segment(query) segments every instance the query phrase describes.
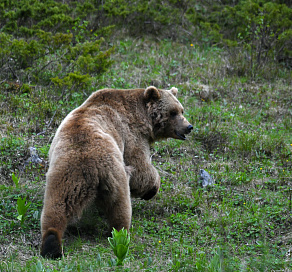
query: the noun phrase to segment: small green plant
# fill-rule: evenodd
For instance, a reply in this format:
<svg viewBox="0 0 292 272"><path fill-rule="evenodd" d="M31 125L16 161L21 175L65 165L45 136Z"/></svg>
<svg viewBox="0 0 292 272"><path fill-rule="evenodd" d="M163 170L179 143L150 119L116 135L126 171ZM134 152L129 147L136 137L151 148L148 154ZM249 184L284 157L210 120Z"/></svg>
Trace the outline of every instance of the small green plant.
<svg viewBox="0 0 292 272"><path fill-rule="evenodd" d="M109 237L108 240L117 258L117 265L123 265L123 263L127 255L129 250L130 236L127 231L125 228L124 230L124 228L119 231L117 231L114 227L112 233L112 238Z"/></svg>
<svg viewBox="0 0 292 272"><path fill-rule="evenodd" d="M14 185L15 183L16 188L20 187L19 186L19 176L14 174L13 172L12 174L12 178Z"/></svg>
<svg viewBox="0 0 292 272"><path fill-rule="evenodd" d="M31 204L31 202L29 202L26 204L25 205L26 201L26 197L23 198L23 200L20 196L17 200L17 210L18 214L17 219L21 221L21 225L23 225L25 219L25 215L28 209Z"/></svg>

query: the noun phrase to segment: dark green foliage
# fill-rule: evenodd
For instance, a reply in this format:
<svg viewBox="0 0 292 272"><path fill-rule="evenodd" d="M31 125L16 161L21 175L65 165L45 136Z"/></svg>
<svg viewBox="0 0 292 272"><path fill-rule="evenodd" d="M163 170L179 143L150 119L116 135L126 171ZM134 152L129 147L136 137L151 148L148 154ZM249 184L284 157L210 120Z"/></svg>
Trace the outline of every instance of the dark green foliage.
<svg viewBox="0 0 292 272"><path fill-rule="evenodd" d="M221 2L168 0L163 2L142 0L134 1L117 0L107 1L64 1L60 2L51 0L43 1L5 1L1 4L0 19L0 27L2 31L0 35L1 48L0 53L1 77L18 79L23 82L28 78L38 81L40 77L48 83L52 77L64 78L70 73L94 76L102 74L110 65L109 58L111 51L102 51L100 47L102 41L99 37L110 32L112 22L120 29L125 27L130 33L136 36L147 33L164 38L169 38L207 46L212 45L218 45L228 47L233 59L231 65L238 67L231 72L241 75L256 75L268 60L275 60L291 67L292 21L292 9L280 1L246 0Z"/></svg>
<svg viewBox="0 0 292 272"><path fill-rule="evenodd" d="M167 37L178 40L188 41L206 45L223 45L227 46L231 49L244 47L246 51L246 55L241 55L240 58L248 58L248 65L247 69L251 69L252 74L256 73L257 69L268 60L275 59L286 64L291 66L292 34L291 30L292 22L292 9L280 1L247 0L235 1L194 1L169 0L162 2L141 0L137 1L115 0L107 1L102 6L108 17L113 18L114 22L121 26L126 26L133 35L140 35L146 33ZM236 49L236 55L241 50Z"/></svg>
<svg viewBox="0 0 292 272"><path fill-rule="evenodd" d="M164 1L163 4L159 1L150 1L143 0L135 1L115 0L110 1L106 1L102 7L108 16L113 18L115 22L121 25L127 25L129 28L132 34L144 33L155 34L160 34L174 38L178 33L177 26L183 25L183 17L178 15L183 15L183 14L188 6L187 2L181 1Z"/></svg>
<svg viewBox="0 0 292 272"><path fill-rule="evenodd" d="M240 1L235 7L227 6L224 8L222 13L218 15L224 23L224 29L222 29L225 37L231 40L237 41L237 45L246 49L246 56L249 60L250 68L251 73L255 73L257 69L271 59L275 59L288 65L291 66L292 46L292 33L291 29L292 25L292 9L287 7L285 4L279 4L267 1L253 0L249 0L247 1ZM229 40L225 42L229 45Z"/></svg>
<svg viewBox="0 0 292 272"><path fill-rule="evenodd" d="M101 49L101 45L105 40L99 37L100 33L106 34L109 29L97 29L94 23L94 12L97 12L91 0L83 3L73 2L63 3L56 1L49 0L45 1L32 1L24 0L22 1L5 1L1 4L0 21L1 32L0 37L1 48L0 49L0 70L1 68L0 80L16 80L21 83L30 82L30 84L39 84L46 85L50 83L53 77L66 80L66 77L86 77L89 81L105 72L112 62L109 59L112 49ZM92 23L89 23L85 18L92 15Z"/></svg>

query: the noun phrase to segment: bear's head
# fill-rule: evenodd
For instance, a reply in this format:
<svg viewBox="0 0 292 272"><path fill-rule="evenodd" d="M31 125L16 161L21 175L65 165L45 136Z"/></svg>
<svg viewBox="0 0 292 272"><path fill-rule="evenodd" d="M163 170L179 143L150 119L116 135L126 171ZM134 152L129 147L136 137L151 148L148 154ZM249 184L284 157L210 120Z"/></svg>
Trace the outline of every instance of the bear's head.
<svg viewBox="0 0 292 272"><path fill-rule="evenodd" d="M153 132L154 136L154 140L157 140L165 138L171 138L184 140L186 139L185 134L188 134L192 131L193 127L186 119L183 115L184 111L183 107L176 97L178 92L177 88L173 87L169 90L160 90L153 86L151 86L145 89L144 95L148 112L152 120Z"/></svg>

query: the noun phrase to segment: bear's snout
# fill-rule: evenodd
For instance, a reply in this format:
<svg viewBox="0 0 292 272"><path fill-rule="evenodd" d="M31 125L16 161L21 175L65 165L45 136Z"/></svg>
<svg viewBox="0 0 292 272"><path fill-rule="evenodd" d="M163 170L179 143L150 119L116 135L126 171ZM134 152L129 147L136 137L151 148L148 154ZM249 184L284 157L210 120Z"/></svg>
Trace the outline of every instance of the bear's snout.
<svg viewBox="0 0 292 272"><path fill-rule="evenodd" d="M189 133L193 130L193 126L191 125L190 124L187 128L188 133Z"/></svg>

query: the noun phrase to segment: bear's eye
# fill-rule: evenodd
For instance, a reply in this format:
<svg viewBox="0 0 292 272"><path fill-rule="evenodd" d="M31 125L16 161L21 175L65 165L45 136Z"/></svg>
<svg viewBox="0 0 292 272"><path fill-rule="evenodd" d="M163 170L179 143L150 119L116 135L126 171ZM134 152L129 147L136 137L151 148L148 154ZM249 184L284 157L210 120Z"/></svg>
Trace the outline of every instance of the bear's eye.
<svg viewBox="0 0 292 272"><path fill-rule="evenodd" d="M171 111L170 114L171 117L174 117L178 114L177 111Z"/></svg>

